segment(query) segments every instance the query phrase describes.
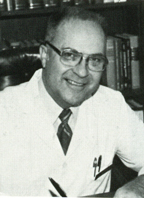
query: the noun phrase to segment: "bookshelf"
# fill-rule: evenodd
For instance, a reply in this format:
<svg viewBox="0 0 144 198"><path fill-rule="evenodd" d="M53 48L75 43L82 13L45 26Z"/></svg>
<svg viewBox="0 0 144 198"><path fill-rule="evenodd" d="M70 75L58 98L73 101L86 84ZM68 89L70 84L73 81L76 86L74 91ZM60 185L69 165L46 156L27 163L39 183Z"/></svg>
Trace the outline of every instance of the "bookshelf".
<svg viewBox="0 0 144 198"><path fill-rule="evenodd" d="M73 0L71 4L73 6L82 6L86 9L88 9L99 13L105 17L108 23L108 34L110 35L126 33L138 35L139 39L139 48L140 72L141 76L140 81L140 90L133 91L129 90L125 90L122 92L127 99L132 97L137 98L143 103L144 99L144 77L143 79L144 73L144 22L143 24L144 18L144 0L127 0L126 2L116 3L96 3L99 1L86 1L89 2L96 2L94 3L87 3L80 5L74 5L74 0ZM1 47L4 39L10 41L16 41L31 40L35 39L39 40L43 40L45 32L47 21L47 17L48 19L50 13L57 10L62 4L62 0L55 6L43 7L35 9L29 9L28 7L22 10L14 10L8 11L4 10L0 11L0 45Z"/></svg>

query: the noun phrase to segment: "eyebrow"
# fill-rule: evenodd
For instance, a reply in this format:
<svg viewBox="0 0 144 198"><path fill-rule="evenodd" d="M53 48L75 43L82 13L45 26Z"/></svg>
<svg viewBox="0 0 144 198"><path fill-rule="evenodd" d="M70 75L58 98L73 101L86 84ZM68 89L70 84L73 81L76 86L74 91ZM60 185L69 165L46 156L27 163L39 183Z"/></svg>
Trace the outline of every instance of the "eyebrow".
<svg viewBox="0 0 144 198"><path fill-rule="evenodd" d="M71 50L75 53L84 54L90 56L94 56L107 57L102 53L97 53L89 54L77 51L78 50L68 47L60 49L62 50L66 50L67 49Z"/></svg>

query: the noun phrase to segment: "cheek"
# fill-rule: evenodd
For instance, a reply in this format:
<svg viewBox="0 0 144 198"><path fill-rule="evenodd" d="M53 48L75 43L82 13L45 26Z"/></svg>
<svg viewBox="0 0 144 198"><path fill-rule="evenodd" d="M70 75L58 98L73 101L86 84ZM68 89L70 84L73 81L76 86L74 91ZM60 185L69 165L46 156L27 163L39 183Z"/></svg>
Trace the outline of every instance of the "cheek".
<svg viewBox="0 0 144 198"><path fill-rule="evenodd" d="M89 92L90 96L94 95L96 92L99 86L102 74L103 73L97 73L93 75L92 74L91 81L89 89Z"/></svg>
<svg viewBox="0 0 144 198"><path fill-rule="evenodd" d="M58 62L54 59L56 58L50 58L50 60L47 60L46 64L45 73L47 77L47 79L50 79L48 80L55 78L55 80L56 80L60 72L59 69L60 68Z"/></svg>
<svg viewBox="0 0 144 198"><path fill-rule="evenodd" d="M91 76L91 86L97 88L98 87L102 76L102 72L94 72L96 73L92 73Z"/></svg>
<svg viewBox="0 0 144 198"><path fill-rule="evenodd" d="M60 77L67 69L67 67L62 64L60 60L60 57L59 56L55 54L56 55L52 55L49 60L48 62L47 60L47 65L48 69L53 76L56 75L54 76L59 76Z"/></svg>
<svg viewBox="0 0 144 198"><path fill-rule="evenodd" d="M66 69L63 65L62 66L59 60L59 56L58 58L53 58L53 61L51 58L48 62L47 60L47 65L44 72L45 74L46 79L47 83L47 85L49 88L54 90L61 89L62 83L63 72L64 74Z"/></svg>

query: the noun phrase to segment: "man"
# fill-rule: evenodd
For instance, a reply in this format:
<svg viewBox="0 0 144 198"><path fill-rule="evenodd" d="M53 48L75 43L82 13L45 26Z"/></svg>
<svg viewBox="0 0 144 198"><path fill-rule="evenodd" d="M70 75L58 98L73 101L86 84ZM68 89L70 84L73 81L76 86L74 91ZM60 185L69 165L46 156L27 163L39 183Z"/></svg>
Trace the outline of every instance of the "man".
<svg viewBox="0 0 144 198"><path fill-rule="evenodd" d="M0 123L1 128L0 133L0 191L5 194L16 196L42 196L59 195L53 184L53 178L69 196L83 196L100 193L109 192L110 188L110 170L114 155L117 154L121 159L125 165L139 172L139 176L134 180L124 186L116 192L115 197L144 197L144 138L143 123L139 121L135 114L128 106L120 93L99 85L102 74L108 62L106 56L106 37L104 32L103 19L94 13L77 8L66 8L61 11L56 13L49 19L46 37L46 41L40 48L40 53L43 69L36 72L30 81L19 86L5 89L0 95L0 112L1 116ZM103 171L108 168L104 174Z"/></svg>

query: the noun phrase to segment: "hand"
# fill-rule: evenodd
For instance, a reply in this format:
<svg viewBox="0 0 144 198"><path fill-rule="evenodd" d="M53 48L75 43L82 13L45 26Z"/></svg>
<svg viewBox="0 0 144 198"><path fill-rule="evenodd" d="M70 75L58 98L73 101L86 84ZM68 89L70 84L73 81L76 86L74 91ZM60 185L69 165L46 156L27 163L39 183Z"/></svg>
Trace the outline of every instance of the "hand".
<svg viewBox="0 0 144 198"><path fill-rule="evenodd" d="M144 198L144 175L140 175L142 176L139 176L135 179L130 182L129 182L117 190L114 196L114 198Z"/></svg>

